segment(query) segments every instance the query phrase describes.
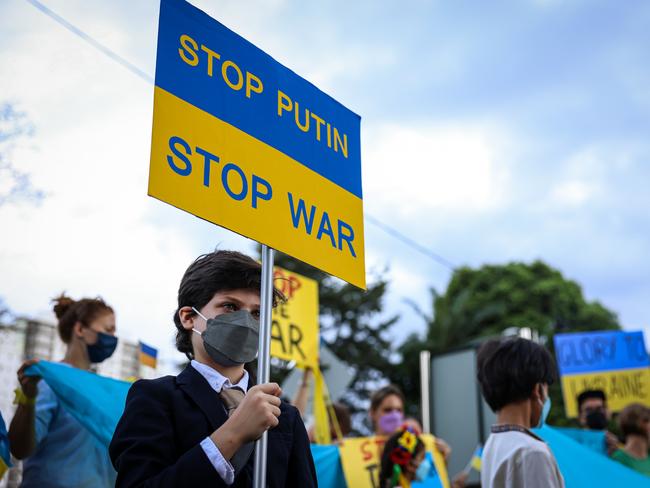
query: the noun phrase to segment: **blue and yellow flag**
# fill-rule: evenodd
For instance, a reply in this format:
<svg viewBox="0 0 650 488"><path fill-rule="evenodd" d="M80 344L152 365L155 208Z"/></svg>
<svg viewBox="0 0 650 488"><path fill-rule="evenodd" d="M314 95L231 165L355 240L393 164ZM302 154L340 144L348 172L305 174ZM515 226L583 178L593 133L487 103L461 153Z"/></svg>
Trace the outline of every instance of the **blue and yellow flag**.
<svg viewBox="0 0 650 488"><path fill-rule="evenodd" d="M6 427L4 420L0 413L0 479L2 479L7 470L12 466L10 455L8 435Z"/></svg>
<svg viewBox="0 0 650 488"><path fill-rule="evenodd" d="M26 369L26 376L41 376L55 394L65 409L89 431L103 445L108 447L118 421L123 411L127 394L131 384L127 382L105 377L60 363L55 363L42 360Z"/></svg>
<svg viewBox="0 0 650 488"><path fill-rule="evenodd" d="M143 365L148 366L152 368L156 368L157 362L157 349L154 348L140 341L140 363Z"/></svg>
<svg viewBox="0 0 650 488"><path fill-rule="evenodd" d="M481 462L482 456L483 448L480 444L474 452L470 461L469 465L475 470L480 472L481 470L482 460Z"/></svg>

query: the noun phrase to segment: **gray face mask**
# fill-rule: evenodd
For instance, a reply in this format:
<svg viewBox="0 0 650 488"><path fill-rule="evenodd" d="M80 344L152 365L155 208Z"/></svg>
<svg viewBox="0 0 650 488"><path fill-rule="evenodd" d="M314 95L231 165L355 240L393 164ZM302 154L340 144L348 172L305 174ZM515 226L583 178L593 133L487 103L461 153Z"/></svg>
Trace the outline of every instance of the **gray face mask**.
<svg viewBox="0 0 650 488"><path fill-rule="evenodd" d="M195 333L201 335L206 352L216 363L226 367L244 364L255 359L258 353L259 329L259 324L248 311L244 310L219 315L214 318L208 319L202 315L199 311L192 307L195 312L207 322L206 330L201 333L193 329Z"/></svg>

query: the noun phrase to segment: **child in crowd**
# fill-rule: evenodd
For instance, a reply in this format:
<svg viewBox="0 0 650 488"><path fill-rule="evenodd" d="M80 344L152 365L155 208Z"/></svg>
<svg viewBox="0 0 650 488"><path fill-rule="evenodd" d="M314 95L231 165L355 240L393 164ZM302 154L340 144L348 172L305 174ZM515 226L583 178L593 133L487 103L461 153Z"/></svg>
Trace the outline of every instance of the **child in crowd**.
<svg viewBox="0 0 650 488"><path fill-rule="evenodd" d="M478 379L486 402L497 415L497 423L493 427L482 454L481 485L485 488L564 488L564 481L554 457L546 443L529 429L543 426L551 406L548 388L556 376L553 359L544 347L532 341L520 338L487 341L480 349L477 358Z"/></svg>
<svg viewBox="0 0 650 488"><path fill-rule="evenodd" d="M281 388L274 383L256 385L244 365L257 358L260 303L261 265L253 259L238 252L216 251L199 257L186 271L180 283L177 308L174 316L177 349L190 359L190 363L179 375L135 382L129 391L124 412L110 446L110 456L118 473L116 486L120 488L141 487L251 487L253 482L253 442L268 430L267 486L272 488L313 487L317 485L314 465L305 428L296 408L280 400ZM282 299L281 292L274 290L275 298Z"/></svg>

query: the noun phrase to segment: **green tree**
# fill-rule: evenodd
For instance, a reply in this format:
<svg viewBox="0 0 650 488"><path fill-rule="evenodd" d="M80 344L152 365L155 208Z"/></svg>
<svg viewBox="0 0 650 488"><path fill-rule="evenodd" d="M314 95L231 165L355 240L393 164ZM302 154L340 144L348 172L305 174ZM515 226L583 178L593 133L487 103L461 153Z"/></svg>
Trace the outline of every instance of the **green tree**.
<svg viewBox="0 0 650 488"><path fill-rule="evenodd" d="M354 368L355 375L344 399L354 411L360 411L377 381L384 379L392 366L390 360L393 345L386 335L399 316L384 317L382 313L383 300L388 284L381 275L369 282L367 292L344 282L304 263L276 251L275 264L289 270L316 280L319 284L319 299L321 340L331 349L334 354ZM281 373L274 367L272 374L274 378L279 378Z"/></svg>
<svg viewBox="0 0 650 488"><path fill-rule="evenodd" d="M589 302L585 299L580 285L564 277L561 272L538 260L529 264L517 262L501 265L486 265L476 269L465 267L455 269L446 291L441 295L431 288L431 313L415 308L425 322L427 331L424 337L411 335L398 349L403 358L402 363L394 369L390 379L403 386L412 405L417 405L419 398L419 374L418 351L429 350L435 355L486 337L499 335L506 329L512 327L529 327L546 340L547 346L553 351L552 337L557 332L566 332L617 329L621 328L616 315L597 301ZM559 384L552 387L552 399L554 406L551 420L560 421L563 411Z"/></svg>

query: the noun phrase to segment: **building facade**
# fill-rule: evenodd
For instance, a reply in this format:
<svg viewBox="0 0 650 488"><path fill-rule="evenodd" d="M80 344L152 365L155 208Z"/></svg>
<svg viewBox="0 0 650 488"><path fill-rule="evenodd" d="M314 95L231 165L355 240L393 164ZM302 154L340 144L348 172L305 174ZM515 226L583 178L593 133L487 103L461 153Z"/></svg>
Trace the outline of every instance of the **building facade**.
<svg viewBox="0 0 650 488"><path fill-rule="evenodd" d="M61 360L65 354L66 346L59 337L55 324L45 321L18 317L11 325L0 325L0 395L0 411L8 427L15 410L13 403L15 389L18 385L16 372L24 360L32 358L55 361ZM114 354L107 360L93 367L99 375L125 380L132 380L136 378L150 378L155 376L155 369L140 364L140 348L138 343L120 340ZM0 482L0 488L17 488L21 480L21 462L13 459L14 465Z"/></svg>

